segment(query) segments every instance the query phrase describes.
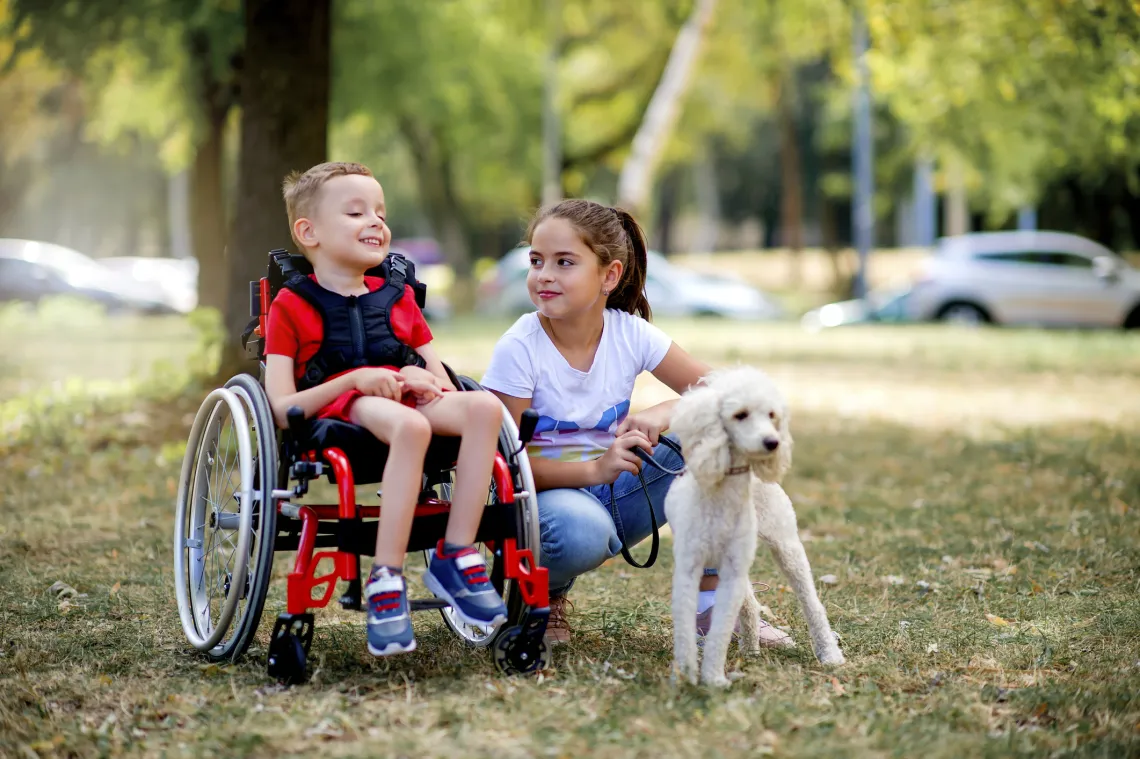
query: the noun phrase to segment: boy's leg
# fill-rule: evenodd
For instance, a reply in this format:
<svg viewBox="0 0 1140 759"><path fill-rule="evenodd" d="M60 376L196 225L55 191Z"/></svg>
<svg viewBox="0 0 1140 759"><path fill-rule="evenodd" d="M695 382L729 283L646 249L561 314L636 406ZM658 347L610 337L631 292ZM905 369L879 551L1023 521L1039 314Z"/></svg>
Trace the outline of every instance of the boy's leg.
<svg viewBox="0 0 1140 759"><path fill-rule="evenodd" d="M418 408L437 434L461 437L451 509L444 539L440 541L423 579L426 586L439 598L446 600L458 616L468 624L490 626L507 620L507 611L502 599L490 581L483 557L473 546L486 502L503 411L499 399L487 392L464 392L447 394Z"/></svg>
<svg viewBox="0 0 1140 759"><path fill-rule="evenodd" d="M375 436L389 445L389 453L383 474L383 504L378 528L374 563L365 590L368 608L366 627L369 651L374 655L383 656L415 650L416 644L411 624L406 582L402 574L402 567L407 548L415 506L422 481L422 468L431 433L426 420L415 411L388 399L369 396L356 400L348 413L352 422L366 428Z"/></svg>
<svg viewBox="0 0 1140 759"><path fill-rule="evenodd" d="M461 437L456 469L456 479L445 539L449 543L456 545L468 545L474 541L487 498L503 412L501 402L489 392L468 392L448 393L416 410L426 418L435 434Z"/></svg>
<svg viewBox="0 0 1140 759"><path fill-rule="evenodd" d="M431 427L420 413L395 401L369 395L357 400L350 409L350 421L363 427L390 447L382 479L383 500L377 537L375 564L396 567L402 567L406 552L415 506L421 489L423 463L431 437Z"/></svg>

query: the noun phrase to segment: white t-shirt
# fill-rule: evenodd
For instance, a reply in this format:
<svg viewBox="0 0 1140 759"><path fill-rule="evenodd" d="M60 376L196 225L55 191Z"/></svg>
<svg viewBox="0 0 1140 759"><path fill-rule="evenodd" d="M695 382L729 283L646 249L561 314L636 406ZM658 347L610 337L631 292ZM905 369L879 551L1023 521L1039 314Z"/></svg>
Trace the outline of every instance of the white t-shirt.
<svg viewBox="0 0 1140 759"><path fill-rule="evenodd" d="M613 443L617 426L628 414L635 379L641 372L654 370L666 355L673 341L663 332L639 316L607 308L601 338L591 369L587 373L571 367L552 342L541 325L537 312L523 315L497 342L481 385L509 396L532 399L531 405L541 416L529 449L530 453L564 461L584 461L597 458Z"/></svg>

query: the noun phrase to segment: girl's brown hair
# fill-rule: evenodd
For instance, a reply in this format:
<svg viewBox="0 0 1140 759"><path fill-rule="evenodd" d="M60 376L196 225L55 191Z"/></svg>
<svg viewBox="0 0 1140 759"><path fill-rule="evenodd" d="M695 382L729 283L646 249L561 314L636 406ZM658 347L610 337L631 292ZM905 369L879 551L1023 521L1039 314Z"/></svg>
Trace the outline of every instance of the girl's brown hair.
<svg viewBox="0 0 1140 759"><path fill-rule="evenodd" d="M535 230L540 223L552 218L564 219L572 225L583 241L597 256L602 267L616 260L623 263L623 271L617 286L608 296L606 306L640 316L648 321L651 317L651 309L645 294L647 250L644 234L636 220L624 209L612 208L585 199L569 199L541 209L531 222L526 233L526 243L530 245Z"/></svg>

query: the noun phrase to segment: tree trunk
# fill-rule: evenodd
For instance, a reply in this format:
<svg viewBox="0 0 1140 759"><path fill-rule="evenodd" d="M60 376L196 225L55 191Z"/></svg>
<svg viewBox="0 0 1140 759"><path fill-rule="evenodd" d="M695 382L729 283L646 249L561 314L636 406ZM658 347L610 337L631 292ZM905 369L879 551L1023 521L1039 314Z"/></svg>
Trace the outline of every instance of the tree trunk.
<svg viewBox="0 0 1140 759"><path fill-rule="evenodd" d="M667 144L679 114L681 102L689 80L696 66L701 46L718 0L696 0L691 14L678 34L659 82L653 94L643 119L633 139L631 152L624 164L619 176L617 192L619 205L637 215L644 212L651 196L653 176L659 159Z"/></svg>
<svg viewBox="0 0 1140 759"><path fill-rule="evenodd" d="M197 150L191 170L189 201L191 222L190 231L193 253L199 265L198 285L199 306L213 308L223 313L226 308L230 277L225 252L226 234L222 179L223 146L225 114L210 114L206 137Z"/></svg>
<svg viewBox="0 0 1140 759"><path fill-rule="evenodd" d="M798 288L802 282L803 208L802 168L798 140L795 107L795 87L794 72L789 66L781 75L778 102L778 115L780 142L781 204L780 238L781 245L789 251L789 270L788 285L793 288Z"/></svg>
<svg viewBox="0 0 1140 759"><path fill-rule="evenodd" d="M946 230L948 236L962 235L969 232L969 215L967 195L965 184L964 168L960 158L952 157L947 163L947 193Z"/></svg>
<svg viewBox="0 0 1140 759"><path fill-rule="evenodd" d="M433 230L455 275L451 293L451 305L456 314L470 313L474 308L475 285L473 279L473 266L463 210L455 185L450 150L438 132L410 116L404 115L399 118L399 123L413 159L420 197Z"/></svg>
<svg viewBox="0 0 1140 759"><path fill-rule="evenodd" d="M695 238L692 243L691 250L696 253L713 253L717 248L718 236L721 214L718 181L714 156L710 155L711 150L706 150L706 154L693 164L693 174L698 210L698 222Z"/></svg>
<svg viewBox="0 0 1140 759"><path fill-rule="evenodd" d="M250 282L264 275L270 249L291 245L281 186L284 177L292 170L305 170L326 159L330 68L330 0L245 0L245 53L239 81L242 114L239 169L235 216L227 251L227 263L230 274L225 321L228 339L223 359L223 372L253 369L237 339L250 317Z"/></svg>
<svg viewBox="0 0 1140 759"><path fill-rule="evenodd" d="M543 170L542 205L550 205L562 198L562 154L561 115L559 107L558 85L561 44L561 25L562 5L561 0L546 0L547 43L548 50L544 73L544 85L542 106Z"/></svg>

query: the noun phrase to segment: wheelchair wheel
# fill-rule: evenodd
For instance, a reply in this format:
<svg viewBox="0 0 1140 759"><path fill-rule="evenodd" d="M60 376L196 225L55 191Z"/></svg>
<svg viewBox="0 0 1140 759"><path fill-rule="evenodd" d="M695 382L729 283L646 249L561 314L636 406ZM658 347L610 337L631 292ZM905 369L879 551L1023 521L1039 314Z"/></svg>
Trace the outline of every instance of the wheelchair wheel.
<svg viewBox="0 0 1140 759"><path fill-rule="evenodd" d="M236 658L249 646L259 622L269 584L276 527L276 504L272 493L279 480L276 432L266 394L254 378L245 374L233 377L226 385L211 392L200 408L192 426L179 484L174 541L176 591L183 630L191 644L213 659Z"/></svg>
<svg viewBox="0 0 1140 759"><path fill-rule="evenodd" d="M500 625L487 627L465 624L449 606L440 610L444 621L458 636L471 646L484 647L491 645L502 631L521 624L528 610L521 593L514 581L505 580L501 552L495 553L483 544L478 544L489 569L492 582L503 597L508 610L508 620ZM518 457L519 473L515 485L516 546L521 549L531 549L537 563L541 563L538 516L533 477L527 455L523 454ZM499 451L510 461L518 447L518 429L506 408L500 433ZM446 482L438 486L438 495L443 500L450 500L452 483ZM480 390L480 386L463 376L459 384L463 390ZM497 496L492 486L489 496L489 503L495 503ZM425 551L425 563L430 561L430 551Z"/></svg>

